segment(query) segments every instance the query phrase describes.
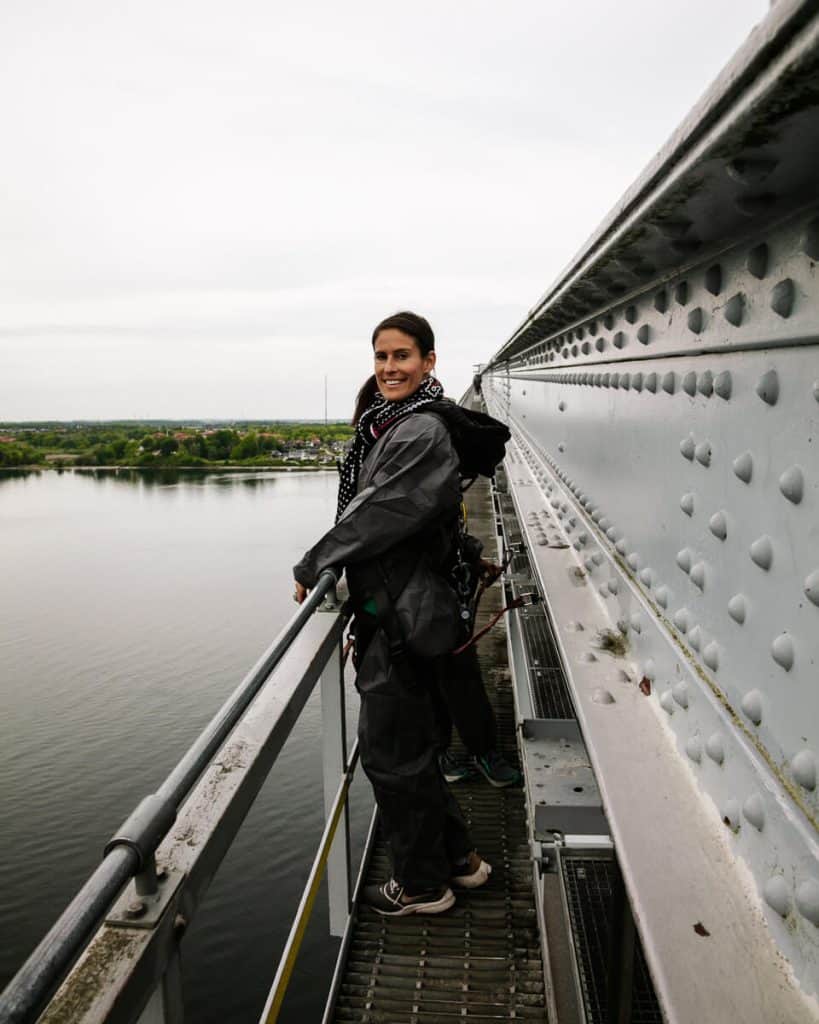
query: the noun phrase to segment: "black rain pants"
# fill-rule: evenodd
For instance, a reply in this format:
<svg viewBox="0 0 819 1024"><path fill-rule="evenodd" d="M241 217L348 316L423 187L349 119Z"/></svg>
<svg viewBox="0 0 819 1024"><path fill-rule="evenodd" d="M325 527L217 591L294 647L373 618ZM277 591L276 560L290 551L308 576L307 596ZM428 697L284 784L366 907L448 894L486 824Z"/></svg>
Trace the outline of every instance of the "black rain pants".
<svg viewBox="0 0 819 1024"><path fill-rule="evenodd" d="M355 620L357 686L361 699L358 733L361 764L372 784L393 866L393 877L411 896L444 885L452 875L454 865L474 848L460 809L440 771L437 758L442 744L436 660L405 656L396 663L391 662L386 635L368 613L358 613Z"/></svg>

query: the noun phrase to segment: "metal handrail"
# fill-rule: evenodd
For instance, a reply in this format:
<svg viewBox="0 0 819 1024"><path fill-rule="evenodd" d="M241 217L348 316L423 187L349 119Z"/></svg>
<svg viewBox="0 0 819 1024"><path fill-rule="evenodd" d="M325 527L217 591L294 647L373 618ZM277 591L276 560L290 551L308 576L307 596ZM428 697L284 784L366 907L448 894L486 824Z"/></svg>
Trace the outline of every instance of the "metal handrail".
<svg viewBox="0 0 819 1024"><path fill-rule="evenodd" d="M261 657L184 755L156 792L142 801L105 847L103 860L20 969L0 996L0 1024L25 1024L35 1019L43 1010L103 920L112 902L132 877L143 878L148 886L155 880L154 852L173 825L178 809L276 666L288 651L308 620L327 595L334 591L337 580L335 572L324 571L298 613Z"/></svg>

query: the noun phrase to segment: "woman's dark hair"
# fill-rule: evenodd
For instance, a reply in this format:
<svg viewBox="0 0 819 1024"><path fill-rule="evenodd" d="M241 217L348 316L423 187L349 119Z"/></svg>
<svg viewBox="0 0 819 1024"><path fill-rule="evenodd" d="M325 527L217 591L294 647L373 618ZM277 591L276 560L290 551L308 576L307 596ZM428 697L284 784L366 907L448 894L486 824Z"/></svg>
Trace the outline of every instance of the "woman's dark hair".
<svg viewBox="0 0 819 1024"><path fill-rule="evenodd" d="M372 336L372 344L374 345L378 335L381 331L390 328L399 330L413 338L417 343L422 356L426 356L435 349L435 339L433 331L429 323L425 318L408 311L402 311L389 316L376 326Z"/></svg>
<svg viewBox="0 0 819 1024"><path fill-rule="evenodd" d="M375 375L373 373L364 383L358 393L356 401L352 423L353 427L357 425L363 413L378 392L378 387Z"/></svg>
<svg viewBox="0 0 819 1024"><path fill-rule="evenodd" d="M435 349L435 339L431 326L425 318L408 311L402 311L389 316L378 324L373 332L372 339L373 347L380 332L390 328L400 330L415 340L422 356L427 355ZM377 378L373 374L363 384L357 395L352 423L353 426L357 425L364 411L378 392Z"/></svg>

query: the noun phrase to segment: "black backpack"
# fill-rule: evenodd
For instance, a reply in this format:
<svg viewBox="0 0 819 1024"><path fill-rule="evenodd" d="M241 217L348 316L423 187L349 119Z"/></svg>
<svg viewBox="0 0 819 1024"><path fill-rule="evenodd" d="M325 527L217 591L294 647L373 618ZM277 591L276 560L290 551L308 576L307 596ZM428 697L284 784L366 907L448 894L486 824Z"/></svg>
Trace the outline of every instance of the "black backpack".
<svg viewBox="0 0 819 1024"><path fill-rule="evenodd" d="M417 412L431 412L440 418L447 427L459 460L459 470L462 477L471 481L480 475L492 478L497 467L505 457L505 445L511 438L511 433L505 425L486 413L470 410L458 405L450 399L441 399L423 407Z"/></svg>

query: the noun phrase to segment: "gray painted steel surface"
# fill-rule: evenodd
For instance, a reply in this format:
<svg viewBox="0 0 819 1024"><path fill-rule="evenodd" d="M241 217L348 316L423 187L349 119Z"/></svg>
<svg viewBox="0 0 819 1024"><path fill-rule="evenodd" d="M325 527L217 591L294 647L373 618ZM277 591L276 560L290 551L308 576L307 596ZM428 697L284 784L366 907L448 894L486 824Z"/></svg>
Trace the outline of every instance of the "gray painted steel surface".
<svg viewBox="0 0 819 1024"><path fill-rule="evenodd" d="M516 444L507 463L514 500L550 605L576 704L659 993L671 1019L689 1019L695 1005L710 1020L717 1005L743 1019L788 1020L819 1018L815 998L819 990L819 686L819 187L819 12L815 4L780 2L694 113L533 312L482 372L489 409L512 425ZM725 914L707 938L674 932L669 907ZM627 651L617 668L599 636L619 634ZM751 986L714 968L718 957L755 977ZM713 995L711 1003L688 991L682 969Z"/></svg>

